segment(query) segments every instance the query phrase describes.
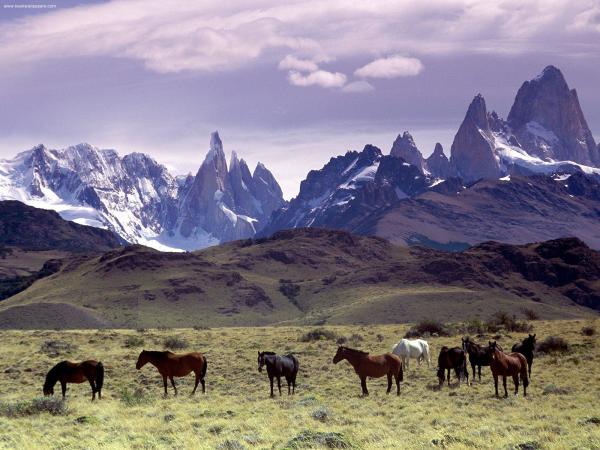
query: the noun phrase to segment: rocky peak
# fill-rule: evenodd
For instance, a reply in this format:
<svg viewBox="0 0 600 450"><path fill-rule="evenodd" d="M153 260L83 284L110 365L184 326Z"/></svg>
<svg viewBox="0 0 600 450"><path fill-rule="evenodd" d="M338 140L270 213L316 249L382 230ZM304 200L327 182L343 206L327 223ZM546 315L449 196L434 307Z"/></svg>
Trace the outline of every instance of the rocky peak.
<svg viewBox="0 0 600 450"><path fill-rule="evenodd" d="M435 177L444 179L448 178L451 174L450 162L445 154L442 146L440 143L436 143L433 153L426 159L426 165L430 173Z"/></svg>
<svg viewBox="0 0 600 450"><path fill-rule="evenodd" d="M471 103L464 119L454 139L451 149L451 164L456 170L459 176L468 181L474 181L481 178L496 178L500 173L499 165L494 154L495 142L490 128L485 101L481 94L477 94Z"/></svg>
<svg viewBox="0 0 600 450"><path fill-rule="evenodd" d="M404 131L402 135L399 135L394 142L390 153L392 156L401 158L410 164L415 165L422 173L424 168L424 162L422 154L418 149L411 134L408 131Z"/></svg>
<svg viewBox="0 0 600 450"><path fill-rule="evenodd" d="M508 116L508 123L525 150L531 154L546 160L559 160L572 161L587 165L600 165L600 160L597 148L580 106L576 90L570 89L561 71L553 66L547 66L540 75L529 81L524 82L517 94L513 105Z"/></svg>

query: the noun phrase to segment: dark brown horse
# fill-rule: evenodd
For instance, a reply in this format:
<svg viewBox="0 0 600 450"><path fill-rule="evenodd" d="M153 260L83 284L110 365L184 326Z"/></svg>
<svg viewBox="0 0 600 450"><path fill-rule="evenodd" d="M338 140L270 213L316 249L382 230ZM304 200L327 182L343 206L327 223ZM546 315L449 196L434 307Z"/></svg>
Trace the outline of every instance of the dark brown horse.
<svg viewBox="0 0 600 450"><path fill-rule="evenodd" d="M531 377L531 369L533 361L534 356L534 352L536 340L536 334L529 334L527 338L526 338L520 343L513 345L512 352L518 352L522 354L526 358L528 366L528 372L529 380Z"/></svg>
<svg viewBox="0 0 600 450"><path fill-rule="evenodd" d="M390 353L386 353L382 355L374 356L368 355L370 353L341 346L339 346L336 354L333 359L333 363L336 364L342 360L346 359L353 367L360 379L363 396L369 395L366 383L367 377L374 378L379 378L387 375L388 383L387 393L390 393L392 385L392 377L394 377L397 388L397 395L400 395L400 381L403 381L403 372L402 361L397 355Z"/></svg>
<svg viewBox="0 0 600 450"><path fill-rule="evenodd" d="M294 355L290 354L283 356L276 355L274 352L262 352L258 351L258 371L262 373L262 368L266 365L268 375L270 382L270 394L272 398L274 395L274 379L277 378L277 381L279 393L281 396L281 378L283 375L286 379L288 388L288 395L295 394L296 379L299 368L299 363L297 359Z"/></svg>
<svg viewBox="0 0 600 450"><path fill-rule="evenodd" d="M196 391L198 384L202 383L202 392L205 393L205 377L207 369L207 361L205 356L197 352L188 353L179 355L168 351L148 351L144 350L140 353L136 365L136 369L140 370L145 364L149 363L155 366L158 370L163 379L165 395L167 395L167 377L170 381L177 396L177 390L173 377L181 377L186 376L193 371L195 374L195 385L191 394L193 395Z"/></svg>
<svg viewBox="0 0 600 450"><path fill-rule="evenodd" d="M441 348L438 358L438 369L437 374L439 381L439 386L441 387L445 380L445 373L447 370L447 382L450 387L450 377L451 369L454 369L458 382L459 387L460 385L461 377L465 376L468 386L469 382L469 377L466 362L466 354L460 347L449 348L445 346Z"/></svg>
<svg viewBox="0 0 600 450"><path fill-rule="evenodd" d="M481 380L481 366L489 366L491 362L491 354L488 347L479 345L474 342L467 336L466 338L462 338L462 348L469 356L469 361L472 368L472 382L474 382L476 375L476 366L478 369L479 382Z"/></svg>
<svg viewBox="0 0 600 450"><path fill-rule="evenodd" d="M45 396L54 395L54 387L57 382L61 382L62 393L62 397L65 398L67 387L67 383L82 383L88 381L92 390L92 401L94 400L97 392L99 400L101 398L101 394L104 378L104 368L102 363L94 360L88 360L80 363L76 363L68 361L63 361L57 364L47 373L43 387L43 392Z"/></svg>
<svg viewBox="0 0 600 450"><path fill-rule="evenodd" d="M508 376L512 376L515 387L515 396L518 393L519 379L520 374L523 385L524 396L527 395L526 391L529 384L527 370L527 360L521 353L515 352L506 354L499 349L495 341L489 343L489 350L492 356L492 360L490 366L494 380L496 397L499 397L498 388L498 377L503 376L503 384L505 393L505 397L508 397L506 382Z"/></svg>

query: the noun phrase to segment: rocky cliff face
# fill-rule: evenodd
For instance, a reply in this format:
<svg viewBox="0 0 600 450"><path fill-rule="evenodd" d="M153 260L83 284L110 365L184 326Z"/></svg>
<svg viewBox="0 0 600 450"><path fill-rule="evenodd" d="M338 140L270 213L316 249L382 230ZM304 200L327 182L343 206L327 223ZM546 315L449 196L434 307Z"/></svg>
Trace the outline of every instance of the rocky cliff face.
<svg viewBox="0 0 600 450"><path fill-rule="evenodd" d="M454 174L453 173L449 160L445 154L442 146L440 143L436 143L433 153L425 160L425 162L427 169L431 174L433 176L437 178L446 179Z"/></svg>
<svg viewBox="0 0 600 450"><path fill-rule="evenodd" d="M539 76L522 84L517 94L513 105L508 116L508 124L524 149L530 154L545 160L555 160L572 161L587 165L600 165L599 153L580 106L576 90L570 90L560 70L553 66L547 66Z"/></svg>
<svg viewBox="0 0 600 450"><path fill-rule="evenodd" d="M399 135L394 142L390 154L392 156L401 158L420 169L421 172L424 172L425 166L423 157L421 153L418 149L411 134L407 130L401 135Z"/></svg>
<svg viewBox="0 0 600 450"><path fill-rule="evenodd" d="M468 181L473 181L482 178L493 178L499 176L501 172L498 162L494 155L495 142L490 125L484 97L478 94L471 103L464 119L454 139L451 150L451 161L459 176Z"/></svg>

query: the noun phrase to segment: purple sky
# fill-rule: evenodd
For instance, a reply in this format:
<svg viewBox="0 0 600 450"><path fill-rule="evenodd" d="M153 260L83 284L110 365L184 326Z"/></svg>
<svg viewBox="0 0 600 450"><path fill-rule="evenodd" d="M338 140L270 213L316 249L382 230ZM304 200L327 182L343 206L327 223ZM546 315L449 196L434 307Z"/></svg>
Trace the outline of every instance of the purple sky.
<svg viewBox="0 0 600 450"><path fill-rule="evenodd" d="M535 76L549 63L560 67L571 87L576 87L588 123L598 141L600 135L600 9L599 1L439 0L424 2L392 1L285 1L157 1L100 2L54 1L56 8L14 9L8 0L0 0L0 157L10 157L40 142L56 148L85 141L100 147L117 149L121 154L137 151L147 152L177 173L195 172L207 151L210 130L219 129L226 151L237 150L252 166L261 160L274 172L288 198L297 193L300 181L310 169L321 167L330 157L371 143L388 152L396 135L408 129L426 156L440 140L448 154L452 139L474 94L482 92L489 107L505 117L522 82ZM14 1L44 6L44 1Z"/></svg>

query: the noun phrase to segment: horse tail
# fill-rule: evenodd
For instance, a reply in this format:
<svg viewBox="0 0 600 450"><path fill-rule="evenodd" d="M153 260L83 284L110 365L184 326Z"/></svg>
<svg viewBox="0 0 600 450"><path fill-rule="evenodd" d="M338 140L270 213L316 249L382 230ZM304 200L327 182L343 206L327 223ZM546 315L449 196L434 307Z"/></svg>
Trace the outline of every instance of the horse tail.
<svg viewBox="0 0 600 450"><path fill-rule="evenodd" d="M296 375L299 369L299 362L297 358L293 355L291 355L294 365L294 370Z"/></svg>
<svg viewBox="0 0 600 450"><path fill-rule="evenodd" d="M96 388L96 392L100 393L101 390L103 386L104 378L104 367L102 363L98 362L96 366L96 373L95 380Z"/></svg>
<svg viewBox="0 0 600 450"><path fill-rule="evenodd" d="M204 379L205 376L207 371L207 359L205 355L202 356L203 360L203 367L201 373L200 379Z"/></svg>
<svg viewBox="0 0 600 450"><path fill-rule="evenodd" d="M401 362L400 365L398 376L398 377L400 381L404 381L403 378L403 362Z"/></svg>
<svg viewBox="0 0 600 450"><path fill-rule="evenodd" d="M522 357L520 358L519 358L521 362L521 371L520 369L521 375L521 379L525 388L528 387L529 383L528 376L528 368L527 361L525 357L521 355L518 355Z"/></svg>

